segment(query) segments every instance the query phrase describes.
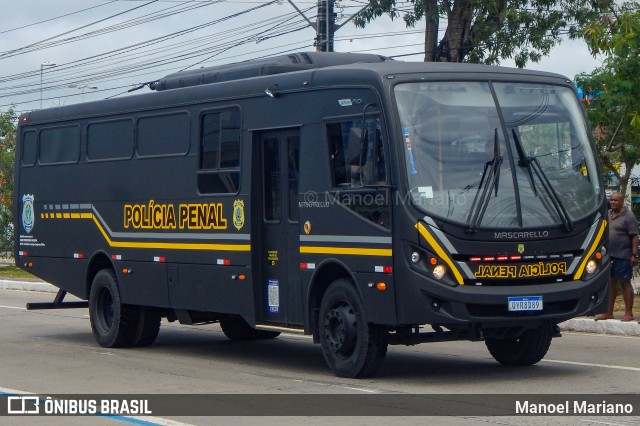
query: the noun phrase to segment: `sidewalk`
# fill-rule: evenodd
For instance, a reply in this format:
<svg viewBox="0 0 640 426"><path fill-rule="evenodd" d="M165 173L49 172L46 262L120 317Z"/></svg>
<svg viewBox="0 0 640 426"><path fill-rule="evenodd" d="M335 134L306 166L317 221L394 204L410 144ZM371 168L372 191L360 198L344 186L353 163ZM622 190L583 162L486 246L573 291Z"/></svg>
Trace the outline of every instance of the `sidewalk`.
<svg viewBox="0 0 640 426"><path fill-rule="evenodd" d="M595 321L593 317L579 317L567 321L560 324L561 331L569 331L591 333L631 336L636 336L640 337L640 325L638 321L640 317L636 317L636 320L629 322L623 322L618 319L599 321ZM52 293L52 301L55 294L58 290L57 287L42 281L6 280L0 279L0 289L5 289L31 291L48 292ZM636 286L634 281L634 288Z"/></svg>

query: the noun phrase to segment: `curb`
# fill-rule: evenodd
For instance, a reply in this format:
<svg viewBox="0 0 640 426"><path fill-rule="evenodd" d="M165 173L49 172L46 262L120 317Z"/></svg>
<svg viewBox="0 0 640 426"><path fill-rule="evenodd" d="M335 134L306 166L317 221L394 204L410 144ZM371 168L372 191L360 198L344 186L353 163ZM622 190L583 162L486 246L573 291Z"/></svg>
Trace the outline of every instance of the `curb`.
<svg viewBox="0 0 640 426"><path fill-rule="evenodd" d="M600 321L595 321L593 317L581 317L574 318L559 324L560 330L565 331L628 336L635 336L640 337L640 325L636 320L628 322L624 322L615 319ZM48 283L41 281L28 281L6 280L0 279L0 289L32 291L56 293L58 288Z"/></svg>
<svg viewBox="0 0 640 426"><path fill-rule="evenodd" d="M640 325L637 320L625 322L615 319L596 321L593 317L587 318L584 317L580 318L574 318L559 324L561 331L571 331L589 333L630 336L636 336L640 337Z"/></svg>
<svg viewBox="0 0 640 426"><path fill-rule="evenodd" d="M48 283L41 281L26 281L8 280L0 279L0 289L17 290L30 291L45 292L56 293L58 290L58 288Z"/></svg>

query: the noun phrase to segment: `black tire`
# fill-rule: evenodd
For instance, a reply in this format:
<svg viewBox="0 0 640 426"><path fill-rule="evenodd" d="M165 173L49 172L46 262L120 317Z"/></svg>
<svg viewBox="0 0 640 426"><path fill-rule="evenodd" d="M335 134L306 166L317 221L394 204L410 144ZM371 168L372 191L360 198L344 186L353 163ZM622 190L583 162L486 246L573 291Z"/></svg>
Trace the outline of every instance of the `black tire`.
<svg viewBox="0 0 640 426"><path fill-rule="evenodd" d="M382 364L386 355L388 342L388 334L385 328L368 324L360 297L353 285L348 280L340 279L331 284L324 295L321 303L319 319L319 331L322 350L326 363L335 374L340 377L357 378L368 377L376 373Z"/></svg>
<svg viewBox="0 0 640 426"><path fill-rule="evenodd" d="M131 346L140 347L148 346L154 343L159 333L161 322L161 310L152 307L138 306L138 318L136 332L133 338Z"/></svg>
<svg viewBox="0 0 640 426"><path fill-rule="evenodd" d="M527 366L535 364L544 358L550 346L553 335L551 327L545 325L535 329L529 329L523 332L519 337L502 339L486 338L485 343L490 353L496 361L505 366Z"/></svg>
<svg viewBox="0 0 640 426"><path fill-rule="evenodd" d="M116 278L114 272L109 269L103 269L97 273L93 281L89 298L89 310L91 326L96 341L103 347L111 348L116 347L127 347L132 345L137 330L138 310L135 306L122 304Z"/></svg>
<svg viewBox="0 0 640 426"><path fill-rule="evenodd" d="M280 332L277 332L265 330L257 330L248 325L244 319L240 318L232 318L226 319L220 321L221 328L226 337L233 341L243 341L250 340L269 339L274 338L280 335Z"/></svg>

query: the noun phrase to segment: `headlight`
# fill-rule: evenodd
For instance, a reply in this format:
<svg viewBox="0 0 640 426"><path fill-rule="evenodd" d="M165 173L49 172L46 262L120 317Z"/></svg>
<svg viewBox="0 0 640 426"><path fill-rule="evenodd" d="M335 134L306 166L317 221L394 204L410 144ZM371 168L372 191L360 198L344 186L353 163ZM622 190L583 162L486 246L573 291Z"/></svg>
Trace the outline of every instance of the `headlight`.
<svg viewBox="0 0 640 426"><path fill-rule="evenodd" d="M443 278L447 272L447 268L443 265L439 264L434 267L433 272L432 272L434 277L439 280Z"/></svg>
<svg viewBox="0 0 640 426"><path fill-rule="evenodd" d="M596 271L597 267L597 262L594 260L589 260L586 265L586 267L585 269L588 274L591 274Z"/></svg>

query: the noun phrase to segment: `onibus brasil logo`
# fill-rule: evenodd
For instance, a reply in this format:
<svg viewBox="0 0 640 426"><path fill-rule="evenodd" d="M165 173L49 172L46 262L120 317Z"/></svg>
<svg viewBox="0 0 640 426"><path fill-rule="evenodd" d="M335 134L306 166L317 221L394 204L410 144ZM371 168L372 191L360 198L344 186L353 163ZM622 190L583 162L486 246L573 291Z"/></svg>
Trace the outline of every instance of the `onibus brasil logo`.
<svg viewBox="0 0 640 426"><path fill-rule="evenodd" d="M34 202L34 196L30 194L27 194L22 197L23 204L22 215L22 223L23 227L28 235L34 226L35 218L33 202Z"/></svg>

